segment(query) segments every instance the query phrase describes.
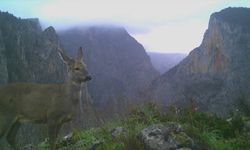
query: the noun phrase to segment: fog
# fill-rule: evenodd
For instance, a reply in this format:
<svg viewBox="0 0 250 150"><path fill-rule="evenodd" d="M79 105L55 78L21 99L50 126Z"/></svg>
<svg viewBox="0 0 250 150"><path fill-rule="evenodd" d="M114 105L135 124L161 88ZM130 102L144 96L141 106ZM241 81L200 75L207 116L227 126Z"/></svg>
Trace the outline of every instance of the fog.
<svg viewBox="0 0 250 150"><path fill-rule="evenodd" d="M221 0L211 1L191 0L187 1L179 0L174 1L168 0L128 0L124 1L118 0L104 0L106 1L90 0L39 0L33 1L29 0L20 2L19 0L6 1L4 0L0 2L0 10L9 12L19 17L28 18L38 17L43 27L54 26L57 30L70 28L76 26L105 25L116 25L125 27L132 36L136 38L145 47L147 51L167 52L174 53L187 53L200 44L208 23L209 17L211 13L230 6L242 6L246 7L250 6L250 1L246 0L239 1L231 0Z"/></svg>

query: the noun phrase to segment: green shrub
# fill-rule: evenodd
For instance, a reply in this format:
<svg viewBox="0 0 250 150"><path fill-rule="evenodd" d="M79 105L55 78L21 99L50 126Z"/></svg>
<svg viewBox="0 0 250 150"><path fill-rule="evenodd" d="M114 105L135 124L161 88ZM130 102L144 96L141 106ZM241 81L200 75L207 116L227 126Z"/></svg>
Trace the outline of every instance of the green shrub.
<svg viewBox="0 0 250 150"><path fill-rule="evenodd" d="M59 141L57 145L59 150L73 149L77 145L81 150L89 149L92 144L99 143L96 147L97 150L129 150L134 149L139 150L143 150L144 148L142 144L137 137L141 130L153 124L159 123L176 122L182 125L184 132L192 138L199 149L210 150L240 150L250 148L250 137L244 134L243 133L243 121L250 117L248 116L244 116L237 112L232 113L229 120L219 117L214 114L195 111L192 107L188 107L179 109L173 106L169 107L166 112L161 112L159 106L152 103L147 104L134 108L129 115L123 118L114 120L105 124L105 125L99 128L95 128L78 131L73 131L72 137L66 141ZM115 138L111 136L111 130L117 127L123 127L123 132ZM48 150L48 143L46 141L37 146L36 150Z"/></svg>

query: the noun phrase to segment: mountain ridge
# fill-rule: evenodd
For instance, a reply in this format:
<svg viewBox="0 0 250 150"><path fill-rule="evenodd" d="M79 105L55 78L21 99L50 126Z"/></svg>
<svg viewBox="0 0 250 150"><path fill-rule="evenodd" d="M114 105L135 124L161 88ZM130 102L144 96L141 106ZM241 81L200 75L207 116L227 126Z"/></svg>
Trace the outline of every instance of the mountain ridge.
<svg viewBox="0 0 250 150"><path fill-rule="evenodd" d="M153 96L160 101L162 101L169 105L170 104L186 105L192 101L194 101L199 109L205 111L211 111L220 114L224 114L239 108L239 99L246 96L245 103L249 103L248 99L249 95L246 89L248 89L250 84L248 79L250 75L249 72L248 62L250 54L249 50L249 36L250 30L246 30L245 25L242 26L238 25L230 24L230 22L225 22L217 17L220 13L224 14L225 11L233 11L234 12L243 9L247 9L250 16L250 12L248 8L228 8L226 9L211 15L208 28L204 35L203 41L200 46L191 51L189 55L175 67L171 69L153 82L152 85Z"/></svg>

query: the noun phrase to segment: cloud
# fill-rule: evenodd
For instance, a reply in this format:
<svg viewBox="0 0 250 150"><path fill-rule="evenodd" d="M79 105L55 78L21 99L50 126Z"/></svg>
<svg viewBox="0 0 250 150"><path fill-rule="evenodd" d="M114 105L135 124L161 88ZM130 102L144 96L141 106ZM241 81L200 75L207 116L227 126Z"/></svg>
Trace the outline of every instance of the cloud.
<svg viewBox="0 0 250 150"><path fill-rule="evenodd" d="M105 0L101 1L97 0L56 0L49 2L45 3L39 7L36 13L40 17L44 20L54 24L61 23L71 23L86 22L99 21L119 23L126 24L152 26L160 24L164 22L168 22L196 15L204 10L206 10L214 5L220 1L209 1L191 0L187 1L179 0L172 1L168 0L128 0L124 1L118 0Z"/></svg>
<svg viewBox="0 0 250 150"><path fill-rule="evenodd" d="M146 34L135 34L133 35L136 39L142 43L146 43L144 44L145 48L149 51L166 52L172 53L170 52L187 53L196 47L200 45L201 41L202 41L203 35L207 27L207 23L202 22L198 20L195 21L185 22L175 24L167 25L160 26L156 28L154 28L149 32Z"/></svg>
<svg viewBox="0 0 250 150"><path fill-rule="evenodd" d="M118 0L107 0L103 1L95 0L73 0L69 1L61 0L55 0L40 7L37 15L41 17L42 19L47 21L47 24L52 24L59 28L70 26L77 24L87 25L92 24L114 24L123 26L140 42L144 45L146 49L150 51L173 52L181 52L186 53L199 45L202 39L203 33L206 29L209 16L208 10L221 3L221 0L213 1L209 1L191 0L187 1L179 0L171 1L173 0L128 0L124 1Z"/></svg>
<svg viewBox="0 0 250 150"><path fill-rule="evenodd" d="M250 0L243 0L239 1L233 0L171 0L104 0L24 0L20 5L20 0L0 0L0 9L12 13L17 16L25 18L38 16L44 28L51 25L59 29L75 26L79 24L83 25L108 24L124 26L129 32L131 34L149 50L153 51L172 52L183 52L187 53L191 50L199 45L202 39L203 34L207 26L210 14L229 6L250 6Z"/></svg>

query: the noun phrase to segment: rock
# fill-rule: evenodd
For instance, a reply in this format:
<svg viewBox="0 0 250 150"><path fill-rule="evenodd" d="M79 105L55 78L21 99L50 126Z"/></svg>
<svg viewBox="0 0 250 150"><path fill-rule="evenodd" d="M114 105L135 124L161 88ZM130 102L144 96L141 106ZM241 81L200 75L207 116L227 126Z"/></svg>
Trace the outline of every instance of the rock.
<svg viewBox="0 0 250 150"><path fill-rule="evenodd" d="M250 121L244 121L244 123L243 132L248 135L250 135Z"/></svg>
<svg viewBox="0 0 250 150"><path fill-rule="evenodd" d="M118 136L122 134L123 130L123 127L117 127L111 130L111 134L113 138L117 138Z"/></svg>
<svg viewBox="0 0 250 150"><path fill-rule="evenodd" d="M94 143L89 146L88 150L96 150L98 146L99 146L104 143L102 142L104 141L95 141Z"/></svg>
<svg viewBox="0 0 250 150"><path fill-rule="evenodd" d="M179 149L175 149L178 150L193 150L189 148L177 148Z"/></svg>
<svg viewBox="0 0 250 150"><path fill-rule="evenodd" d="M194 143L192 139L183 132L180 125L176 123L169 123L167 124L156 124L152 125L149 127L142 130L138 136L140 141L144 144L146 149L149 150L169 150L183 148L192 148L194 145Z"/></svg>
<svg viewBox="0 0 250 150"><path fill-rule="evenodd" d="M74 134L70 133L69 134L63 137L58 139L57 144L58 147L67 147L67 145L71 145L74 144L74 146L78 144L74 142L76 141L73 140L73 135Z"/></svg>
<svg viewBox="0 0 250 150"><path fill-rule="evenodd" d="M22 150L30 150L35 149L35 146L31 144L27 144L29 145L25 145L25 146L20 149Z"/></svg>
<svg viewBox="0 0 250 150"><path fill-rule="evenodd" d="M81 150L82 149L82 145L86 144L85 143L84 141L80 140L81 141L77 141L74 145L72 149L77 150Z"/></svg>
<svg viewBox="0 0 250 150"><path fill-rule="evenodd" d="M73 133L69 133L69 134L63 137L63 140L67 140L66 141L71 139L73 135Z"/></svg>
<svg viewBox="0 0 250 150"><path fill-rule="evenodd" d="M8 80L8 75L7 64L7 60L5 55L4 54L6 50L5 47L5 43L4 45L1 29L0 32L0 85L2 85L7 84Z"/></svg>
<svg viewBox="0 0 250 150"><path fill-rule="evenodd" d="M243 109L242 104L250 104L250 94L248 89L250 88L250 70L249 66L250 54L250 8L228 8L211 15L208 28L204 35L201 45L193 50L187 57L176 66L152 82L151 87L149 91L152 91L153 98L167 105L176 105L185 106L191 103L195 104L200 110L214 112L220 115L224 115L231 111L235 110L238 106L241 111ZM245 97L242 101L238 101L241 97ZM249 110L249 105L248 108L244 108L245 110Z"/></svg>
<svg viewBox="0 0 250 150"><path fill-rule="evenodd" d="M17 18L11 14L7 13L0 12L0 59L1 57L0 66L1 67L0 74L2 76L7 76L4 78L0 78L0 84L6 82L7 77L7 83L18 82L27 82L50 83L59 83L64 82L65 78L66 70L65 66L58 54L59 46L59 40L52 26L48 28L43 31L42 30L37 19L25 19ZM4 69L3 65L7 65L6 69Z"/></svg>

